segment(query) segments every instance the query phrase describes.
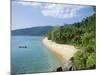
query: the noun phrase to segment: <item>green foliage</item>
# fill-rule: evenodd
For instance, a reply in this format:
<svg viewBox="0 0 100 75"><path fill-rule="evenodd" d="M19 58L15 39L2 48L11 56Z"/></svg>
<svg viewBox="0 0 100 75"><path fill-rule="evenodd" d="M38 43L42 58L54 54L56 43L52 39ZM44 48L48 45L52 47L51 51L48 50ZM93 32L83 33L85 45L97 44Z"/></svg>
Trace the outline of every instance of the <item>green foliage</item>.
<svg viewBox="0 0 100 75"><path fill-rule="evenodd" d="M92 55L88 56L86 64L87 66L87 68L95 68L96 60L96 54L95 53L91 53L91 54Z"/></svg>
<svg viewBox="0 0 100 75"><path fill-rule="evenodd" d="M84 56L83 58L83 53L79 51L80 52L78 52L75 54L73 62L77 70L78 69L83 69L85 67L85 63L86 61Z"/></svg>
<svg viewBox="0 0 100 75"><path fill-rule="evenodd" d="M47 35L49 40L52 40L56 42L56 43L65 44L70 44L80 47L80 51L79 51L74 55L73 60L72 59L74 66L75 64L76 69L91 69L95 68L96 64L96 36L95 38L96 34L96 18L95 7L93 7L94 11L94 14L93 15L88 17L84 19L83 20L83 21L79 23L69 24L71 25L66 24L62 25L64 26L56 27L50 31L49 31Z"/></svg>

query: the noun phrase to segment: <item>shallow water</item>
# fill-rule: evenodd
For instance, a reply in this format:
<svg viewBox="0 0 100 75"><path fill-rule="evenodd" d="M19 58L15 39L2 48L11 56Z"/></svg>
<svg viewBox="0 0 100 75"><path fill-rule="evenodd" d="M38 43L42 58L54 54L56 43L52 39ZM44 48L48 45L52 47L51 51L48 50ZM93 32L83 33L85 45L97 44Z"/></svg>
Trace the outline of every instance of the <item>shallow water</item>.
<svg viewBox="0 0 100 75"><path fill-rule="evenodd" d="M29 73L35 73L44 72L48 72L55 71L57 68L58 67L60 66L61 62L59 58L53 53L44 46L42 42L43 37L35 36L12 36L12 44L11 49L12 47L11 54L11 73L14 74L20 74L24 73L22 74ZM19 46L27 46L27 48L19 48Z"/></svg>

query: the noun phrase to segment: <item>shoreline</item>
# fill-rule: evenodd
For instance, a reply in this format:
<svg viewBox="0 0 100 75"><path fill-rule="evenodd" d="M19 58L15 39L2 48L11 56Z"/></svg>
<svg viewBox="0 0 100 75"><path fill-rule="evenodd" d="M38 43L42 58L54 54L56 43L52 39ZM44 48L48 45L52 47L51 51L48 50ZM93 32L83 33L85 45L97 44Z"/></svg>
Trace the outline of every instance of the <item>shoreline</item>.
<svg viewBox="0 0 100 75"><path fill-rule="evenodd" d="M68 60L69 62L72 56L73 58L73 55L79 50L74 47L76 46L64 44L58 44L50 40L49 41L47 37L43 37L45 38L42 40L44 45L50 50L56 54L58 56L59 56L60 59L64 61L63 62L62 66L68 62Z"/></svg>

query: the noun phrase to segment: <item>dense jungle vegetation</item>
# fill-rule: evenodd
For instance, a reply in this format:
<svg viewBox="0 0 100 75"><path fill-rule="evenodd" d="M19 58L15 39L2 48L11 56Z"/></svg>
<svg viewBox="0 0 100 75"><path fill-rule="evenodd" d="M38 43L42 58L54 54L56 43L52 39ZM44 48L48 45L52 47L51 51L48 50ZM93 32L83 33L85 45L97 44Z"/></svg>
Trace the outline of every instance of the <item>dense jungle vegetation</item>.
<svg viewBox="0 0 100 75"><path fill-rule="evenodd" d="M93 7L94 11L93 15L85 18L82 21L82 22L71 24L65 24L59 27L56 27L49 31L48 31L47 35L48 39L57 42L55 43L66 44L70 44L75 46L79 48L80 50L78 52L77 51L73 57L72 61L74 65L76 70L91 69L95 69L96 67L96 9L97 8Z"/></svg>

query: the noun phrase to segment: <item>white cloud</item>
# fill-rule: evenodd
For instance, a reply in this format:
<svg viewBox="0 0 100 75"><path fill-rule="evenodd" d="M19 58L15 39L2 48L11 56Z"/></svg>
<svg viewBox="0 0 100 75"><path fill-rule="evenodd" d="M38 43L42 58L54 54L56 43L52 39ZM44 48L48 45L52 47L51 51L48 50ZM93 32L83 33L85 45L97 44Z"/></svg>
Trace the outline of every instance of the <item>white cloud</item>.
<svg viewBox="0 0 100 75"><path fill-rule="evenodd" d="M78 13L80 9L84 8L86 6L79 6L71 5L57 4L47 4L49 5L45 6L45 8L41 11L44 16L51 16L57 18L72 18L76 16L78 16L78 14L76 13Z"/></svg>
<svg viewBox="0 0 100 75"><path fill-rule="evenodd" d="M34 7L41 6L41 3L31 2L18 1L16 3L27 6L33 6Z"/></svg>
<svg viewBox="0 0 100 75"><path fill-rule="evenodd" d="M71 18L76 17L80 14L78 13L80 9L87 7L85 6L81 6L73 5L59 4L43 3L29 2L18 1L17 3L24 5L35 7L41 7L42 9L40 11L42 15L47 16L53 17L56 18L63 18L61 19L67 18Z"/></svg>

